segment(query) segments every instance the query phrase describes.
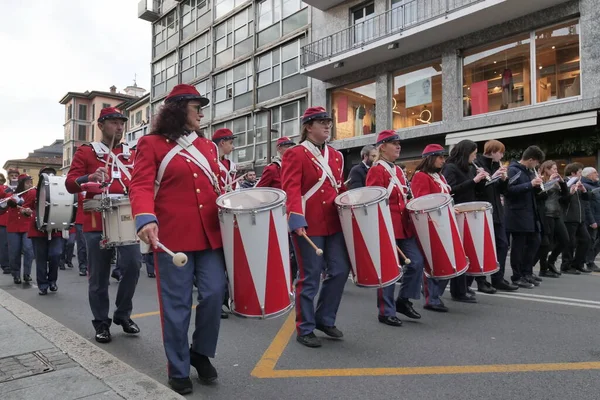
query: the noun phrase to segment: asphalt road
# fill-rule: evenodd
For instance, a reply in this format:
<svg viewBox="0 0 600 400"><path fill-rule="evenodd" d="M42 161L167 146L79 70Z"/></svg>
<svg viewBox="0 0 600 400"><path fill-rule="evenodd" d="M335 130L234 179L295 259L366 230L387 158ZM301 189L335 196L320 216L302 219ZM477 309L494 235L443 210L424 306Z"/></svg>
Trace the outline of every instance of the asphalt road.
<svg viewBox="0 0 600 400"><path fill-rule="evenodd" d="M418 321L405 321L404 326L396 328L378 324L374 290L358 288L348 281L336 324L346 334L342 341L325 340L322 349L308 349L294 342L293 321L286 316L274 320L258 321L232 317L222 322L218 353L214 363L220 374L218 385L203 386L194 379L195 387L190 399L357 399L536 399L600 399L600 393L600 289L600 274L546 278L540 287L530 290L521 289L516 294L478 295L479 304L454 303L444 294L450 313L439 314L417 308L424 317ZM99 346L146 374L166 383L166 360L162 346L155 280L147 278L143 267L134 302L134 318L143 332L137 337L127 336L113 325L113 343ZM87 282L85 277L79 277L76 269L59 272L59 292L43 297L38 295L35 287L13 284L10 276L0 274L0 287L92 341L94 333L87 298ZM111 300L115 297L117 282L111 279Z"/></svg>

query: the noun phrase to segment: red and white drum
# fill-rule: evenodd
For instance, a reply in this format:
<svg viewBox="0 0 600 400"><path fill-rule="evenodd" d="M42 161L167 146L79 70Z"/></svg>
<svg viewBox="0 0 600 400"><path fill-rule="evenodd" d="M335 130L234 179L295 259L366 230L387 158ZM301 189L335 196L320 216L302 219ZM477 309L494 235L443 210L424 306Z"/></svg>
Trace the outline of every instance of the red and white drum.
<svg viewBox="0 0 600 400"><path fill-rule="evenodd" d="M381 187L364 187L344 192L336 197L335 204L337 205L343 232L351 263L354 281L357 286L371 288L379 288L394 284L401 276L401 268L398 259L391 216L389 208L387 190Z"/></svg>
<svg viewBox="0 0 600 400"><path fill-rule="evenodd" d="M225 194L219 197L216 202L219 209L219 218L226 266L229 279L229 286L232 312L239 316L263 319L283 315L294 307L294 295L292 290L287 220L285 207L286 195L284 191L272 188L255 188Z"/></svg>
<svg viewBox="0 0 600 400"><path fill-rule="evenodd" d="M449 194L437 193L416 198L410 201L407 205L413 223L415 227L419 242L425 256L425 266L424 271L427 277L439 279L446 279L458 276L466 272L469 265L469 261L464 251L455 215L452 198Z"/></svg>
<svg viewBox="0 0 600 400"><path fill-rule="evenodd" d="M484 276L493 274L499 270L499 266L497 259L493 224L492 205L488 202L469 202L455 205L459 229L462 239L463 247L470 262L466 274L473 276Z"/></svg>

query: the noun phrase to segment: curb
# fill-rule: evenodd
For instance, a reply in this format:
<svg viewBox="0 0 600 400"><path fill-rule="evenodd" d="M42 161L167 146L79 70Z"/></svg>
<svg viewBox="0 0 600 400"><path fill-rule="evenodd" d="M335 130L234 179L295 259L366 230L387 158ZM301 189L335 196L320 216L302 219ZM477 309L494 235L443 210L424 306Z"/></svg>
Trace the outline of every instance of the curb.
<svg viewBox="0 0 600 400"><path fill-rule="evenodd" d="M96 346L78 334L29 305L14 297L0 288L0 304L16 317L34 330L43 337L61 350L90 373L102 381L120 396L129 400L181 400L185 398L171 390L161 383L135 369L104 350Z"/></svg>

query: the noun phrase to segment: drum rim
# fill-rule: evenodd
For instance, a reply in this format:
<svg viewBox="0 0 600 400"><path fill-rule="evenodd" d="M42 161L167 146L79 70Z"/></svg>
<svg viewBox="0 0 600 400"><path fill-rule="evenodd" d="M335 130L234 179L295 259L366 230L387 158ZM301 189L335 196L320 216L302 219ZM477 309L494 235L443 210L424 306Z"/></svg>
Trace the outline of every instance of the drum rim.
<svg viewBox="0 0 600 400"><path fill-rule="evenodd" d="M413 199L407 203L406 208L410 213L420 214L423 213L427 213L439 210L452 203L454 199L449 194L443 193L434 193L418 197ZM414 208L410 208L411 203L415 202L419 199L422 199L429 196L447 196L447 201L440 205L440 206L428 209L420 210L415 210Z"/></svg>
<svg viewBox="0 0 600 400"><path fill-rule="evenodd" d="M45 196L43 209L44 209L43 219L40 224L40 219L42 219L39 212L41 208L40 195L42 192L41 187L49 187L49 177L46 173L42 173L39 177L38 184L36 190L36 212L35 219L36 225L38 230L41 230L48 225L50 201L49 197L50 195L49 190L45 190Z"/></svg>
<svg viewBox="0 0 600 400"><path fill-rule="evenodd" d="M456 204L454 205L455 209L456 209L462 213L476 212L480 212L487 211L493 208L492 204L490 202L482 201L476 201L472 202L468 202ZM471 205L469 204L482 204L482 205L479 209L467 210L466 211L460 210L461 206ZM483 204L487 204L485 206L485 210L482 210L483 206Z"/></svg>
<svg viewBox="0 0 600 400"><path fill-rule="evenodd" d="M351 209L362 208L370 206L379 203L387 197L387 191L385 188L378 186L364 186L366 187L357 188L347 191L336 196L334 200L335 205L340 209ZM373 189L377 190L381 192L381 196L367 202L360 204L355 204L351 205L347 204L340 204L338 200L352 192L355 192L367 190L373 190Z"/></svg>
<svg viewBox="0 0 600 400"><path fill-rule="evenodd" d="M258 188L249 188L246 190L238 192L231 192L221 195L217 198L215 202L218 208L220 213L242 214L246 214L262 212L271 210L276 208L285 203L287 199L287 195L285 191L275 188L262 187ZM229 207L225 206L222 202L225 198L232 197L238 193L245 192L250 190L258 190L276 193L278 195L282 197L274 202L264 206L250 209L236 209Z"/></svg>

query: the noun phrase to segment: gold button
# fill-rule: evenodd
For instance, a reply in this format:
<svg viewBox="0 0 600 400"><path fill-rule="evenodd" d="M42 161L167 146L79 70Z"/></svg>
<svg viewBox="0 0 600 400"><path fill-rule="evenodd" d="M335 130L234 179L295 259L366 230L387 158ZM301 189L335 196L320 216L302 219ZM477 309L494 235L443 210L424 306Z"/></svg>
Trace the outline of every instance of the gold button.
<svg viewBox="0 0 600 400"><path fill-rule="evenodd" d="M170 140L168 139L165 140L167 141L165 142L170 143Z"/></svg>
<svg viewBox="0 0 600 400"><path fill-rule="evenodd" d="M214 158L214 161L217 162L217 160L218 159Z"/></svg>
<svg viewBox="0 0 600 400"><path fill-rule="evenodd" d="M196 174L195 172L193 175L194 178L197 178L198 176L197 172Z"/></svg>
<svg viewBox="0 0 600 400"><path fill-rule="evenodd" d="M191 162L189 159L186 159L186 160L188 163Z"/></svg>
<svg viewBox="0 0 600 400"><path fill-rule="evenodd" d="M339 161L337 157L335 160L337 163Z"/></svg>
<svg viewBox="0 0 600 400"><path fill-rule="evenodd" d="M310 159L314 161L316 159L314 157Z"/></svg>
<svg viewBox="0 0 600 400"><path fill-rule="evenodd" d="M201 203L199 206L199 209L202 209L203 207L203 206Z"/></svg>
<svg viewBox="0 0 600 400"><path fill-rule="evenodd" d="M323 201L322 204L326 204L326 201Z"/></svg>
<svg viewBox="0 0 600 400"><path fill-rule="evenodd" d="M324 190L322 188L321 193L324 193Z"/></svg>
<svg viewBox="0 0 600 400"><path fill-rule="evenodd" d="M200 193L200 189L196 189L196 193Z"/></svg>

